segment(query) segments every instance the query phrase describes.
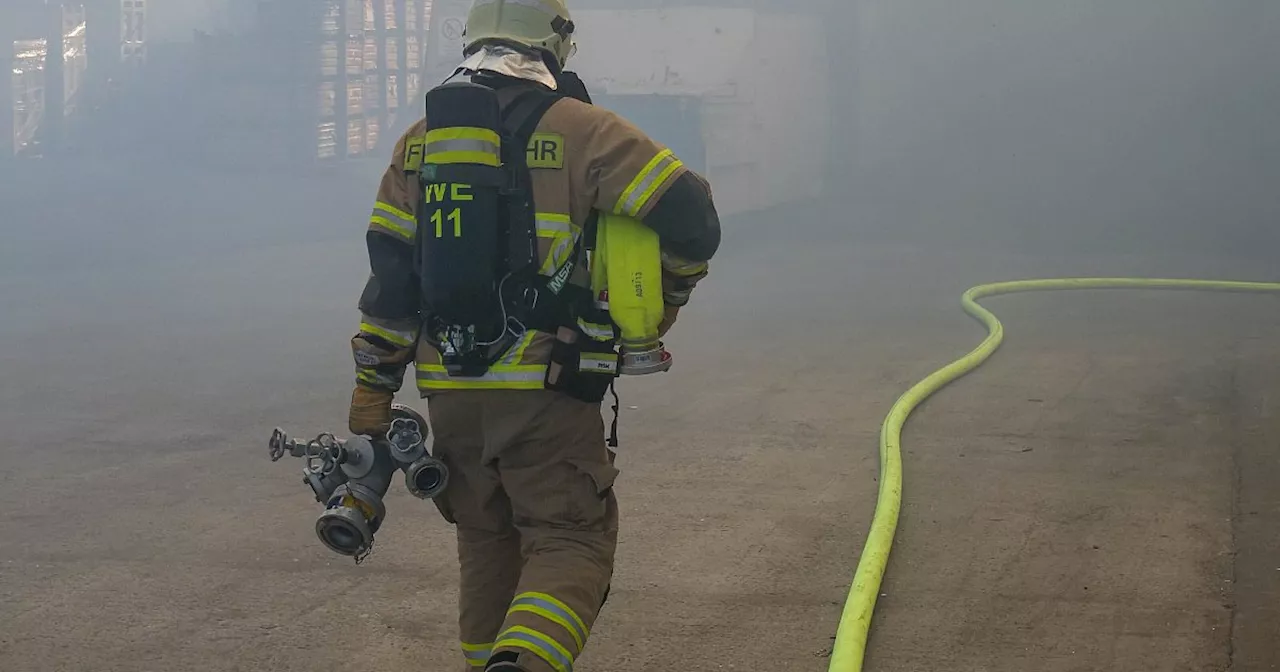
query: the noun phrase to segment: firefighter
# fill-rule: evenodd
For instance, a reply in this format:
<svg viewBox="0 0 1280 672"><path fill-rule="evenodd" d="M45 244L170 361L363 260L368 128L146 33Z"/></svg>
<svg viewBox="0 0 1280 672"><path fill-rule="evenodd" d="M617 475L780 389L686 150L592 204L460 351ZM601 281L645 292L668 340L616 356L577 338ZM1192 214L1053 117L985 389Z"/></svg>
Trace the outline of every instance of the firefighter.
<svg viewBox="0 0 1280 672"><path fill-rule="evenodd" d="M654 230L660 239L665 334L701 279L720 243L720 225L708 184L665 147L617 114L589 104L579 81L563 67L574 50L574 25L562 0L477 0L467 17L462 64L451 79L427 93L426 114L398 140L378 190L366 238L371 273L359 302L362 320L352 344L357 376L348 418L351 432L376 436L389 427L391 403L411 365L434 433L433 453L450 469L450 484L434 501L444 519L455 527L460 565L460 640L467 668L499 672L568 672L581 653L607 595L613 571L618 522L612 435L607 441L601 403L617 377L617 336L601 297L591 291L593 232L601 213L632 217Z"/></svg>

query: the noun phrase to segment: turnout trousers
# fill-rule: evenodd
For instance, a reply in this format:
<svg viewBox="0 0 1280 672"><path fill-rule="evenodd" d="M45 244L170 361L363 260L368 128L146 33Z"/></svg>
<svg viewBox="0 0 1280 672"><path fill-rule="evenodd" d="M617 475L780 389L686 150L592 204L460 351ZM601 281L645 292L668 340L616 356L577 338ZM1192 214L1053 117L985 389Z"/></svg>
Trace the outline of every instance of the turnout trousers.
<svg viewBox="0 0 1280 672"><path fill-rule="evenodd" d="M600 407L549 390L452 390L429 395L428 411L434 436L433 453L448 466L451 481L435 502L444 518L455 526L460 567L459 624L462 653L468 670L483 669L492 662L497 669L510 670L511 663L524 672L569 672L582 651L607 594L613 570L618 528L618 508L612 485L618 473L606 444Z"/></svg>

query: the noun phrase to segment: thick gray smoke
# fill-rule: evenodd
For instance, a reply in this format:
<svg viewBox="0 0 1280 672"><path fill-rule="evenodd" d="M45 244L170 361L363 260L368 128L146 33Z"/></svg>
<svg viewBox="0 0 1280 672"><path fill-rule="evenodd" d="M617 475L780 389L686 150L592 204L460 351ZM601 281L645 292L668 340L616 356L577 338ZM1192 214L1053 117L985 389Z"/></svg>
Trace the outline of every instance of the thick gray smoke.
<svg viewBox="0 0 1280 672"><path fill-rule="evenodd" d="M859 188L869 225L951 236L993 235L1022 240L1065 241L1080 238L1131 246L1147 241L1219 246L1227 239L1273 242L1280 202L1273 185L1280 169L1274 120L1280 108L1280 85L1271 73L1280 54L1280 16L1272 2L1085 2L1034 4L983 0L974 2L865 3L857 45L846 64L857 77L859 170L851 188Z"/></svg>
<svg viewBox="0 0 1280 672"><path fill-rule="evenodd" d="M1280 3L1276 0L648 0L568 0L582 31L573 61L598 104L623 113L707 176L724 213L722 251L670 335L671 373L620 382L623 527L616 587L581 670L822 669L876 495L879 421L900 392L977 338L955 304L970 284L1028 276L1158 274L1275 280L1280 239ZM354 371L350 347L368 267L364 237L378 183L396 138L422 114L423 95L457 59L466 0L405 0L436 15L390 13L404 41L377 45L388 18L354 0L345 26L333 0L151 0L141 42L121 43L120 0L84 0L87 36L67 28L64 97L56 96L46 0L0 0L0 49L18 46L0 102L0 179L0 671L452 669L456 662L453 537L430 506L393 494L376 554L357 570L319 549L312 529L317 511L294 466L268 463L265 440L277 424L300 436L345 429ZM877 670L1224 669L1276 669L1276 534L1276 333L1274 303L1216 298L1194 305L1151 299L1011 305L1010 355L909 428L903 536L887 588ZM407 380L400 399L421 404Z"/></svg>

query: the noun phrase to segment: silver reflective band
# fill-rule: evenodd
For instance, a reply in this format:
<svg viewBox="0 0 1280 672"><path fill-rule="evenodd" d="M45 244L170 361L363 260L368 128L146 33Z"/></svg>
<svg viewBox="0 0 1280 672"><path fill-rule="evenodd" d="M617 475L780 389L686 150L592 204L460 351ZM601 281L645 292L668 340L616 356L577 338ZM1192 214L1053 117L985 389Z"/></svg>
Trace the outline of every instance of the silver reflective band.
<svg viewBox="0 0 1280 672"><path fill-rule="evenodd" d="M503 639L515 640L525 642L537 648L541 652L547 654L543 657L554 659L562 665L564 670L568 672L573 669L573 661L538 637L535 637L523 632L508 632L503 637Z"/></svg>
<svg viewBox="0 0 1280 672"><path fill-rule="evenodd" d="M563 259L571 247L576 243L579 236L568 215L544 213L537 213L536 218L536 232L539 237L552 239L552 243L547 256L538 271L544 275L553 275L558 267L567 261Z"/></svg>
<svg viewBox="0 0 1280 672"><path fill-rule="evenodd" d="M528 595L523 595L512 602L512 607L527 605L539 608L558 616L563 620L562 627L571 628L576 642L586 643L589 634L580 626L577 615L548 600Z"/></svg>
<svg viewBox="0 0 1280 672"><path fill-rule="evenodd" d="M556 274L559 269L563 269L568 260L564 258L569 251L573 242L571 238L557 238L555 243L551 248L544 262L539 270L541 274L549 276Z"/></svg>
<svg viewBox="0 0 1280 672"><path fill-rule="evenodd" d="M664 250L660 252L660 262L663 268L678 275L686 276L699 274L707 270L708 266L707 262L694 262L682 259Z"/></svg>
<svg viewBox="0 0 1280 672"><path fill-rule="evenodd" d="M563 216L541 215L536 217L536 224L539 235L544 234L559 233L568 234L573 233L573 229L567 217Z"/></svg>
<svg viewBox="0 0 1280 672"><path fill-rule="evenodd" d="M381 217L406 230L411 231L416 230L416 222L403 216L392 207L381 203L377 203L374 208L373 217Z"/></svg>
<svg viewBox="0 0 1280 672"><path fill-rule="evenodd" d="M482 665L486 663L491 655L491 650L468 650L464 648L463 650L464 656L470 663Z"/></svg>
<svg viewBox="0 0 1280 672"><path fill-rule="evenodd" d="M622 212L630 216L634 217L646 199L652 195L651 191L657 180L674 164L679 163L679 159L669 152L653 165L645 174L642 179L636 182L634 188L626 197L622 204Z"/></svg>
<svg viewBox="0 0 1280 672"><path fill-rule="evenodd" d="M416 339L416 332L401 331L381 326L365 321L360 324L360 331L372 335L382 338L396 345L404 347L412 345Z"/></svg>
<svg viewBox="0 0 1280 672"><path fill-rule="evenodd" d="M451 139L426 142L424 154L428 156L445 152L477 152L490 154L495 157L499 156L499 146L489 141L474 139Z"/></svg>
<svg viewBox="0 0 1280 672"><path fill-rule="evenodd" d="M359 370L357 373L357 379L384 388L398 388L402 383L402 376L396 376L392 374L375 372L371 372L367 370Z"/></svg>
<svg viewBox="0 0 1280 672"><path fill-rule="evenodd" d="M581 330L587 335L597 340L608 340L614 337L612 326L589 323L579 318L578 323Z"/></svg>
<svg viewBox="0 0 1280 672"><path fill-rule="evenodd" d="M511 346L503 358L499 362L500 365L514 365L522 358L524 353L528 346L532 343L534 336L534 332L527 332L516 343Z"/></svg>
<svg viewBox="0 0 1280 672"><path fill-rule="evenodd" d="M432 381L445 382L455 382L463 384L492 382L497 383L536 382L542 382L546 374L546 368L542 365L528 365L529 370L509 371L491 371L479 377L452 377L445 371L443 366L435 365L421 365L416 368L423 379Z"/></svg>

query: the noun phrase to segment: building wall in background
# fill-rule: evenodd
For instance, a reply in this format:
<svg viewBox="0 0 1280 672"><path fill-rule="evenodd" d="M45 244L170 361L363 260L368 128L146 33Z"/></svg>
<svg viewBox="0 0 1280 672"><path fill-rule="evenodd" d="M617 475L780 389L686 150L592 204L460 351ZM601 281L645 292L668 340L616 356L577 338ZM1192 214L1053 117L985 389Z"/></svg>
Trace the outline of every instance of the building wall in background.
<svg viewBox="0 0 1280 672"><path fill-rule="evenodd" d="M48 48L46 38L16 40L11 43L10 61L11 65L10 107L7 140L8 151L15 156L27 156L36 151L38 140L37 135L46 117L45 95Z"/></svg>
<svg viewBox="0 0 1280 672"><path fill-rule="evenodd" d="M121 24L118 41L120 45L120 62L128 67L136 67L145 63L147 54L147 45L151 37L151 13L156 0L118 0L120 5L119 15Z"/></svg>
<svg viewBox="0 0 1280 672"><path fill-rule="evenodd" d="M86 8L83 2L66 0L52 4L28 5L7 19L12 22L4 32L5 63L9 66L3 101L3 150L6 158L43 156L63 146L66 119L77 112L82 105L88 65Z"/></svg>
<svg viewBox="0 0 1280 672"><path fill-rule="evenodd" d="M829 118L825 34L820 17L790 12L778 13L736 8L689 7L633 10L574 9L573 15L579 27L579 51L572 64L594 94L607 95L612 102L631 96L674 96L696 98L702 111L700 129L706 157L699 157L715 190L718 205L725 214L753 211L820 196L826 171ZM655 137L663 137L663 128L646 128ZM619 112L625 115L625 103L619 102Z"/></svg>
<svg viewBox="0 0 1280 672"><path fill-rule="evenodd" d="M0 61L6 66L3 84L0 88L0 161L11 161L19 149L14 141L25 132L19 127L26 125L22 119L30 114L31 100L38 100L39 114L43 115L43 68L45 45L33 42L47 38L49 25L47 8L41 0L9 0L0 4ZM38 46L39 58L33 58L31 53Z"/></svg>

